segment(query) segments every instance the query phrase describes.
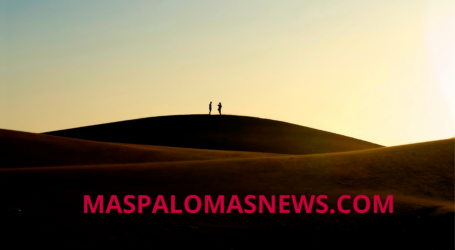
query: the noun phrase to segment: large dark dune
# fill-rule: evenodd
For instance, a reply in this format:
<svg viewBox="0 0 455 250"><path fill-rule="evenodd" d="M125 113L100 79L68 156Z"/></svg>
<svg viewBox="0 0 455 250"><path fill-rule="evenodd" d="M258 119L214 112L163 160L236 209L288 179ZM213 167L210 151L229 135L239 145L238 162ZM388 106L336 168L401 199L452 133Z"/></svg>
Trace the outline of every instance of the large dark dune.
<svg viewBox="0 0 455 250"><path fill-rule="evenodd" d="M276 153L287 154L310 154L339 152L377 148L382 146L368 142L328 132L279 121L242 116L222 115L180 115L178 116L169 116L155 117L124 121L83 127L49 132L44 134L97 141L139 144L192 148Z"/></svg>

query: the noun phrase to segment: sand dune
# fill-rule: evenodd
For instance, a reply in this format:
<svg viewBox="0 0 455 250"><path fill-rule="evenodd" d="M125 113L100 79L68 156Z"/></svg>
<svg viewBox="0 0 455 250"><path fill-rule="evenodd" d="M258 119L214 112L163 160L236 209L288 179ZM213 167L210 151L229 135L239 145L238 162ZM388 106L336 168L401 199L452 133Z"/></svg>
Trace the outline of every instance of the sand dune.
<svg viewBox="0 0 455 250"><path fill-rule="evenodd" d="M146 145L107 143L83 140L31 133L7 130L0 129L0 150L3 154L1 168L28 167L51 166L79 165L94 164L114 164L133 163L156 162L164 162L236 158L248 158L272 156L277 154L232 151L206 150Z"/></svg>
<svg viewBox="0 0 455 250"><path fill-rule="evenodd" d="M330 249L343 247L364 248L374 243L375 247L398 249L420 248L431 249L453 249L454 189L454 164L455 140L451 139L396 146L323 154L291 155L209 150L96 142L45 135L2 130L0 134L0 148L4 155L0 172L0 208L3 226L8 229L5 237L19 243L54 243L57 247L140 248L145 244L149 246L215 248L227 249L264 248L291 248ZM83 195L116 195L121 198L126 195L148 195L153 198L162 194L169 205L170 195L176 195L178 207L183 208L183 199L188 195L239 196L241 200L247 195L327 195L327 207L337 209L337 200L340 195L366 195L373 201L373 195L393 195L393 214L373 213L372 209L364 214L324 213L256 214L175 214L151 213L152 205L145 208L143 214L83 214ZM342 203L345 209L353 209L353 204L348 200Z"/></svg>
<svg viewBox="0 0 455 250"><path fill-rule="evenodd" d="M50 132L45 134L97 141L155 145L191 148L227 150L291 154L304 154L327 153L377 148L382 146L368 142L328 132L279 121L250 117L226 115L220 116L198 115L182 115L178 116L169 116L155 117L117 122Z"/></svg>
<svg viewBox="0 0 455 250"><path fill-rule="evenodd" d="M104 165L95 165L9 169L3 169L0 182L6 186L20 183L46 189L58 186L62 190L76 190L80 194L87 192L94 193L108 190L113 193L137 192L155 194L248 194L252 193L265 194L326 194L339 195L348 193L377 194L392 194L406 202L432 200L437 204L453 203L454 195L454 139L444 140L384 148L331 154L273 156L245 159L218 159L194 161Z"/></svg>

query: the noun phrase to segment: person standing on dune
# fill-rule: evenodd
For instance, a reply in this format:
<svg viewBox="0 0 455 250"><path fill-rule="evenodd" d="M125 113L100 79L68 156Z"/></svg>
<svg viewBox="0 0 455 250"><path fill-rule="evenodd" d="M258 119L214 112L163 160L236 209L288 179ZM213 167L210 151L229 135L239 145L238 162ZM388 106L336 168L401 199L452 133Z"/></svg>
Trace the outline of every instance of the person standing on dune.
<svg viewBox="0 0 455 250"><path fill-rule="evenodd" d="M212 102L210 102L209 107L209 116L211 114L212 106Z"/></svg>
<svg viewBox="0 0 455 250"><path fill-rule="evenodd" d="M221 107L222 109L221 101L218 105L219 109L218 107L218 110L221 116Z"/></svg>

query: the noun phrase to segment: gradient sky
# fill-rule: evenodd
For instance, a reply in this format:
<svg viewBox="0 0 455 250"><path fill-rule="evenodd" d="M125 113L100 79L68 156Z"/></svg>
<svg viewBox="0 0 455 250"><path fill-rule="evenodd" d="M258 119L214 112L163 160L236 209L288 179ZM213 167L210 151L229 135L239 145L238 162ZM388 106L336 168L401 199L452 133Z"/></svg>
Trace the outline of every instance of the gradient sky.
<svg viewBox="0 0 455 250"><path fill-rule="evenodd" d="M0 128L32 132L41 132L153 116L208 113L208 103L213 100L215 114L218 101L223 103L223 114L245 115L283 121L328 131L388 146L449 138L455 136L455 1L451 0L367 0L269 1L262 0L222 1L147 1L81 0L77 1L55 0L0 0Z"/></svg>

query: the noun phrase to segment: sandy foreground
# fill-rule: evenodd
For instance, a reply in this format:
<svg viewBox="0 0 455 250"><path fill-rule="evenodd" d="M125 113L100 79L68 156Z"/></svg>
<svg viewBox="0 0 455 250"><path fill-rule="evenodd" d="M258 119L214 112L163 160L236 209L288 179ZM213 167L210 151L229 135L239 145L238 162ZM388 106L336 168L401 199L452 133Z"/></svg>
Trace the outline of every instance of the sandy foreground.
<svg viewBox="0 0 455 250"><path fill-rule="evenodd" d="M224 249L267 248L290 247L316 249L330 249L342 247L359 248L374 248L383 247L398 249L415 247L419 249L454 249L454 139L450 139L390 147L379 147L352 151L317 154L283 154L201 149L99 142L0 129L0 149L3 153L0 171L0 184L2 228L2 238L19 245L27 244L44 245L69 248L96 247L116 249L147 247L160 249L175 246ZM241 201L247 195L264 195L269 198L273 195L317 196L328 195L326 202L329 209L335 209L334 213L317 213L313 210L322 208L315 203L312 213L292 213L239 213L237 209L228 214L185 213L179 214L151 213L156 196L161 194L170 205L170 196L175 194L177 207L182 209L185 196L225 195L227 204L231 195L238 195ZM149 195L153 204L144 208L143 213L120 214L116 212L99 214L84 213L84 195L91 195L94 202L96 195L104 195L106 205L112 195L118 195L122 208L129 208L121 201L125 195ZM373 201L373 195L393 195L393 213L374 213L372 209L362 214L353 212L344 214L337 210L337 198L342 195L351 195L352 199L342 202L344 208L353 210L352 200L356 195L366 195ZM365 207L365 203L361 201L359 207Z"/></svg>

